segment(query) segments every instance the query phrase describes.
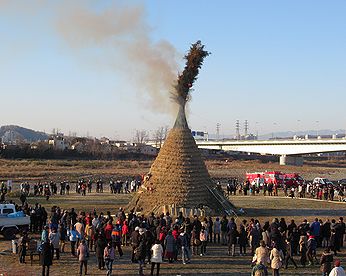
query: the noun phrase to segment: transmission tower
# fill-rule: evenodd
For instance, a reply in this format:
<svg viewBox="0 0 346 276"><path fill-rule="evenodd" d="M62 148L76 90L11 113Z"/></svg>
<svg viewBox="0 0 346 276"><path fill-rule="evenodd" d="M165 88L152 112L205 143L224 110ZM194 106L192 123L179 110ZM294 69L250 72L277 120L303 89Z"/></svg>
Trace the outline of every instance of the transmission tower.
<svg viewBox="0 0 346 276"><path fill-rule="evenodd" d="M219 136L220 132L220 123L217 123L216 126L216 132L217 138L219 141L220 138L220 134Z"/></svg>
<svg viewBox="0 0 346 276"><path fill-rule="evenodd" d="M236 139L239 140L240 138L240 125L239 120L236 120Z"/></svg>
<svg viewBox="0 0 346 276"><path fill-rule="evenodd" d="M244 133L245 139L247 137L248 133L248 129L249 123L248 125L248 120L245 120L244 125Z"/></svg>

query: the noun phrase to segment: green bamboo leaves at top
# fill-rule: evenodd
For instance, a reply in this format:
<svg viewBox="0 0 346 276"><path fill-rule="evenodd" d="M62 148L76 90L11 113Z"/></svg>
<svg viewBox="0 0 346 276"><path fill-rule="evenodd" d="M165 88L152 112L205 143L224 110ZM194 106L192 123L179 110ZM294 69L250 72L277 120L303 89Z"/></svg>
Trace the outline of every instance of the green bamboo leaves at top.
<svg viewBox="0 0 346 276"><path fill-rule="evenodd" d="M204 45L202 45L201 41L197 41L196 43L192 44L189 51L187 55L185 55L186 63L185 67L182 73L178 75L178 79L175 88L176 92L175 99L180 105L185 105L189 98L189 93L196 79L202 64L203 64L204 58L210 54L209 52L204 50Z"/></svg>

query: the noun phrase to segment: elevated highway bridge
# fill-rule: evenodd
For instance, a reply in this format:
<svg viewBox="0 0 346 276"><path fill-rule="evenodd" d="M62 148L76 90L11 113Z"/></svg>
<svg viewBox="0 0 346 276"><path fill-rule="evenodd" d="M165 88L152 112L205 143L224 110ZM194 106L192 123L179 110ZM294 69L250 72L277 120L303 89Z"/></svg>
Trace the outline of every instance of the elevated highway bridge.
<svg viewBox="0 0 346 276"><path fill-rule="evenodd" d="M303 165L303 159L302 155L307 154L320 153L337 152L346 151L346 138L341 139L301 139L293 140L295 139L280 140L282 139L274 140L211 140L207 141L201 140L196 140L197 146L203 149L230 151L250 153L255 153L263 155L276 155L280 156L280 165ZM155 142L149 142L148 144L155 146Z"/></svg>
<svg viewBox="0 0 346 276"><path fill-rule="evenodd" d="M302 165L303 160L302 155L307 154L320 153L335 152L346 151L346 139L319 139L291 140L245 140L237 141L233 140L211 141L202 141L196 140L198 147L204 149L211 149L227 151L232 151L252 153L256 153L264 155L280 155L280 165Z"/></svg>

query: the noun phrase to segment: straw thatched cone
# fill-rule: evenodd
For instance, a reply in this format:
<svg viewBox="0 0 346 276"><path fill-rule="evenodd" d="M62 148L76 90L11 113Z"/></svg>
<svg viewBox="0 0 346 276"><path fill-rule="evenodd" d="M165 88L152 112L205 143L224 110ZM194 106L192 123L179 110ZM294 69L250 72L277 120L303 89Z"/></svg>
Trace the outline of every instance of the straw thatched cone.
<svg viewBox="0 0 346 276"><path fill-rule="evenodd" d="M214 187L204 162L190 130L187 125L183 108L181 109L174 127L169 133L166 140L143 183L142 187L129 204L128 209L134 209L145 214L155 211L159 211L161 207L174 204L179 208L199 208L208 207L216 213L222 212L222 207L207 187Z"/></svg>

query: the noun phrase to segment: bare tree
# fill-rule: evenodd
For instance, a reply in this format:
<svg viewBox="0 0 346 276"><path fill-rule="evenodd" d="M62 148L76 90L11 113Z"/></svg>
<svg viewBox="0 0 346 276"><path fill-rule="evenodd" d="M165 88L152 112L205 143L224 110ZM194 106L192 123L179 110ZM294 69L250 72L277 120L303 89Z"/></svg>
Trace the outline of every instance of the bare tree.
<svg viewBox="0 0 346 276"><path fill-rule="evenodd" d="M161 148L162 145L167 136L168 130L168 126L160 126L154 133L153 138L155 142L156 146L156 147Z"/></svg>
<svg viewBox="0 0 346 276"><path fill-rule="evenodd" d="M136 130L135 133L134 140L133 138L134 142L134 143L139 144L143 144L147 142L149 138L148 132L145 130Z"/></svg>

